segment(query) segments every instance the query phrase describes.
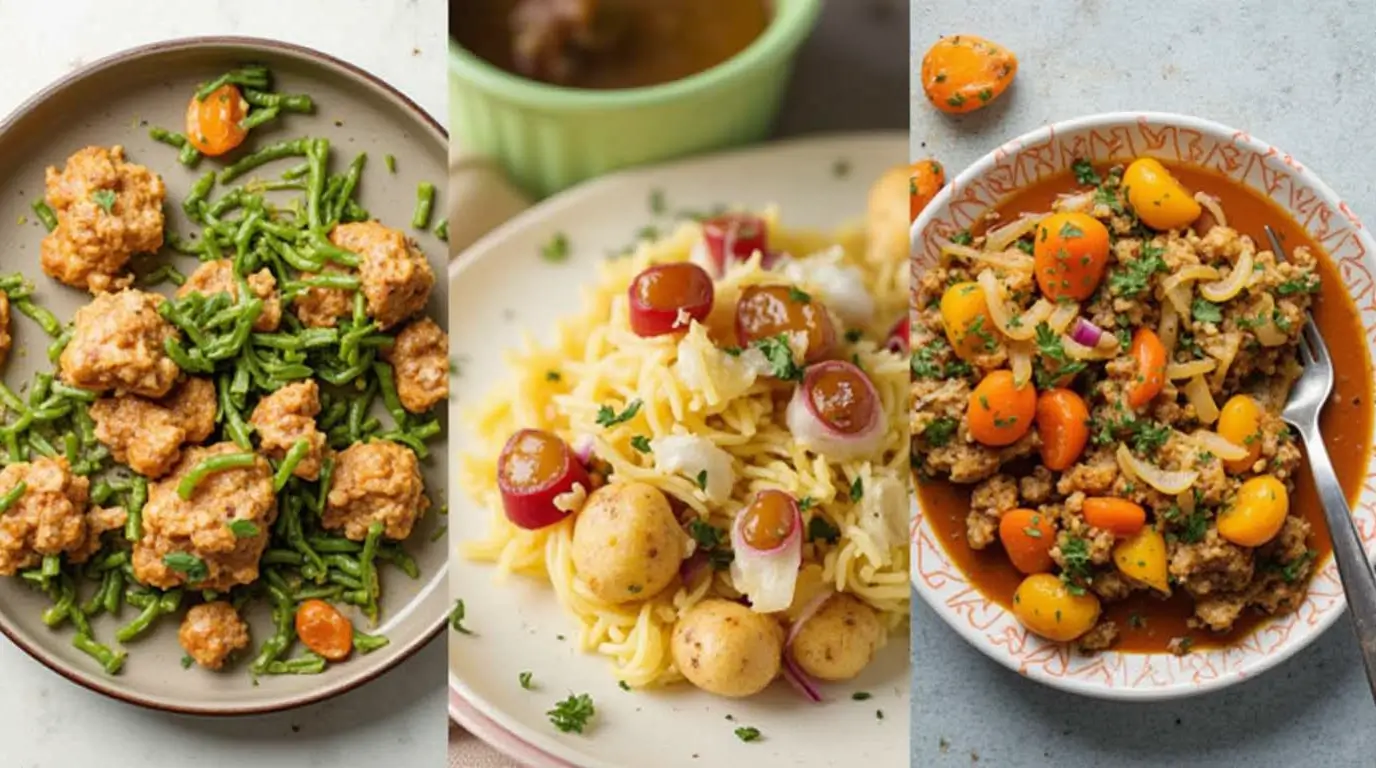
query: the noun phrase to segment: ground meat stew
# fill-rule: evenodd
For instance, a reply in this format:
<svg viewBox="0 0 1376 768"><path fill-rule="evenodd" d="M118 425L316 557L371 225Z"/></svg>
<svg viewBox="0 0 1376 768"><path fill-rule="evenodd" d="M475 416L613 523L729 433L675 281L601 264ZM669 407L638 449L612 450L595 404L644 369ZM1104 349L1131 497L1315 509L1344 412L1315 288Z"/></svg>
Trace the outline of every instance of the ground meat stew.
<svg viewBox="0 0 1376 768"><path fill-rule="evenodd" d="M1340 480L1350 499L1358 492L1371 445L1371 368L1359 319L1331 262L1303 229L1269 201L1210 172L1140 159L1111 169L1077 162L1074 174L1043 181L1006 201L972 233L961 233L914 288L912 423L914 464L921 507L948 553L981 591L1008 608L1034 633L1091 650L1181 653L1238 640L1265 617L1295 609L1331 546L1301 446L1278 416L1298 371L1296 344L1306 313L1312 313L1334 357L1337 388L1321 424ZM1262 228L1268 224L1282 237L1286 258L1274 256Z"/></svg>

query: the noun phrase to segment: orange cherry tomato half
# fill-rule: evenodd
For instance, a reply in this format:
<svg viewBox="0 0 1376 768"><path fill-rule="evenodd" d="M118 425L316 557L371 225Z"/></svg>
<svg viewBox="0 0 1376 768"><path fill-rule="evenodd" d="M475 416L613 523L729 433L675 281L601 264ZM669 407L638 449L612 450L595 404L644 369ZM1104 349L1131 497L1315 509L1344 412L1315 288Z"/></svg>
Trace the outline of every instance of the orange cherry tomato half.
<svg viewBox="0 0 1376 768"><path fill-rule="evenodd" d="M910 204L910 222L915 222L921 212L945 184L944 168L937 160L930 158L916 162L910 166L909 200Z"/></svg>
<svg viewBox="0 0 1376 768"><path fill-rule="evenodd" d="M1146 328L1139 328L1134 334L1130 348L1130 353L1136 364L1134 378L1127 389L1127 397L1129 405L1134 408L1139 408L1151 401L1162 391L1166 377L1167 355L1164 346L1155 332Z"/></svg>
<svg viewBox="0 0 1376 768"><path fill-rule="evenodd" d="M1016 385L1012 372L1008 370L997 370L984 377L970 395L967 413L967 420L971 436L979 442L987 446L998 447L1009 445L1018 441L1031 429L1035 415L1037 398L1035 389L1029 382L1020 388Z"/></svg>
<svg viewBox="0 0 1376 768"><path fill-rule="evenodd" d="M208 156L219 156L231 151L244 141L247 132L240 124L247 114L249 106L236 86L227 83L213 91L203 100L199 100L193 95L188 105L186 116L186 135L189 142L199 151Z"/></svg>
<svg viewBox="0 0 1376 768"><path fill-rule="evenodd" d="M1050 553L1056 542L1054 523L1048 515L1029 509L1014 509L1000 517L999 538L1010 561L1023 574L1045 573L1053 570L1054 562Z"/></svg>
<svg viewBox="0 0 1376 768"><path fill-rule="evenodd" d="M341 661L350 654L353 644L353 628L351 622L329 603L318 599L310 599L301 603L297 610L295 620L296 632L302 643L314 652L330 661Z"/></svg>
<svg viewBox="0 0 1376 768"><path fill-rule="evenodd" d="M1034 264L1036 279L1043 295L1052 300L1068 299L1075 301L1083 301L1093 294L1104 276L1109 254L1109 234L1106 227L1098 220L1085 213L1071 212L1053 214L1042 220L1035 231Z"/></svg>
<svg viewBox="0 0 1376 768"><path fill-rule="evenodd" d="M1058 388L1043 392L1037 400L1036 421L1041 443L1040 451L1044 466L1054 471L1062 471L1074 464L1084 450L1089 438L1089 412L1084 400L1072 390Z"/></svg>
<svg viewBox="0 0 1376 768"><path fill-rule="evenodd" d="M1129 537L1135 535L1144 527L1146 520L1146 513L1143 507L1125 499L1113 497L1091 497L1084 500L1082 509L1085 520L1091 526L1108 531L1119 537Z"/></svg>

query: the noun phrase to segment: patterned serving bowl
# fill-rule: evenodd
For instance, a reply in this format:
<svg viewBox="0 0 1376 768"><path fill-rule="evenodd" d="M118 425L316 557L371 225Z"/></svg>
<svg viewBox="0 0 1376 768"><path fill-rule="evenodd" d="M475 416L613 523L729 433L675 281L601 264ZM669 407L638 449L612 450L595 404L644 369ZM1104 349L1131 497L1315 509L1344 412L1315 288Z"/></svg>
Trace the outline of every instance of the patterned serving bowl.
<svg viewBox="0 0 1376 768"><path fill-rule="evenodd" d="M1194 117L1162 113L1117 112L1084 117L1046 126L1005 143L962 172L929 203L911 228L913 279L938 259L938 240L970 227L978 217L1020 189L1069 170L1076 158L1088 158L1096 165L1146 156L1210 170L1269 198L1310 233L1336 265L1343 285L1359 311L1369 355L1376 359L1376 242L1341 197L1290 154L1242 131ZM1227 687L1282 663L1327 630L1346 608L1335 562L1329 557L1316 571L1304 601L1291 613L1271 619L1231 646L1196 650L1183 656L1106 651L1087 657L1065 644L1049 642L1027 632L1007 609L979 591L946 552L916 501L911 540L912 553L911 580L920 596L956 631L988 656L1033 680L1078 694L1120 700L1156 700L1182 698ZM1369 557L1376 552L1376 465L1368 455L1363 487L1352 512Z"/></svg>

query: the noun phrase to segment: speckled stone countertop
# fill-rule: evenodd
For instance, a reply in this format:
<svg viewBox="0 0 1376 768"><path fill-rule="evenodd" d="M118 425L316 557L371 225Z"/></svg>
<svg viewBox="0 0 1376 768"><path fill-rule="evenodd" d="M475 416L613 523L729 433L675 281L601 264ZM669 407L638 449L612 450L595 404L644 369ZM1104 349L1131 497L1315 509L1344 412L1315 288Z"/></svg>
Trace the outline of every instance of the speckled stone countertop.
<svg viewBox="0 0 1376 768"><path fill-rule="evenodd" d="M444 644L436 641L380 679L333 700L278 715L230 719L190 718L143 710L82 689L41 666L0 637L0 766L7 768L68 768L75 765L108 768L161 768L165 766L283 768L378 766L443 766L445 745ZM400 88L430 113L444 120L447 113L444 73L446 5L443 0L205 0L189 3L160 0L64 0L34 3L5 1L0 5L0 115L7 114L36 91L84 63L139 44L185 36L210 34L272 37L314 47L361 66Z"/></svg>
<svg viewBox="0 0 1376 768"><path fill-rule="evenodd" d="M954 120L933 110L914 84L910 93L913 157L935 155L954 174L1003 141L1046 123L1086 114L1117 110L1158 110L1192 114L1242 129L1291 152L1341 194L1366 222L1376 221L1376 134L1369 123L1376 110L1376 60L1368 41L1376 22L1376 3L1323 0L1313 3L1165 1L1129 4L1092 0L1034 3L913 1L911 18L913 70L937 36L964 33L987 37L1018 53L1021 68L1011 89L988 109ZM1213 766L1367 766L1376 764L1376 716L1349 620L1345 619L1286 664L1225 692L1172 703L1138 704L1103 702L1064 694L1021 678L976 651L915 597L912 744L913 766L1054 767Z"/></svg>

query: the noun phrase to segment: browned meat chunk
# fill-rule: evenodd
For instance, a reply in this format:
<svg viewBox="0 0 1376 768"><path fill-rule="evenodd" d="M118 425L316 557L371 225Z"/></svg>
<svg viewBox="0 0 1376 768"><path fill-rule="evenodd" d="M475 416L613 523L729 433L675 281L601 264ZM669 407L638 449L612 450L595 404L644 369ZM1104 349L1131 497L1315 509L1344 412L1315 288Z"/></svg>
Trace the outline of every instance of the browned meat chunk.
<svg viewBox="0 0 1376 768"><path fill-rule="evenodd" d="M384 350L384 357L393 364L398 395L404 408L413 413L424 413L448 396L449 349L447 334L431 319L423 318L406 326L397 336L393 347Z"/></svg>
<svg viewBox="0 0 1376 768"><path fill-rule="evenodd" d="M181 646L196 663L205 668L213 670L220 670L233 652L249 647L250 638L248 626L229 602L221 600L197 605L189 609L179 629L178 638Z"/></svg>
<svg viewBox="0 0 1376 768"><path fill-rule="evenodd" d="M384 526L384 537L401 541L409 536L416 520L431 504L426 495L416 456L409 448L387 440L375 440L367 443L357 443L338 454L322 522L325 529L342 530L349 539L363 541L372 522L381 522Z"/></svg>
<svg viewBox="0 0 1376 768"><path fill-rule="evenodd" d="M213 432L217 410L215 385L206 378L187 378L161 400L152 400L129 394L103 397L91 405L89 412L96 425L96 436L110 451L115 460L127 465L136 472L153 479L167 473L180 457L182 445L200 443Z"/></svg>
<svg viewBox="0 0 1376 768"><path fill-rule="evenodd" d="M179 337L176 329L159 315L158 307L164 299L161 295L135 290L125 290L118 293L97 295L93 301L75 312L72 338L60 356L60 374L63 381L74 386L103 392L109 390L155 398L165 396L182 371L165 353L165 341Z"/></svg>
<svg viewBox="0 0 1376 768"><path fill-rule="evenodd" d="M398 230L386 227L375 221L339 224L330 232L330 240L337 246L357 254L360 258L359 275L369 314L384 330L398 324L424 308L435 281L434 275L424 254Z"/></svg>
<svg viewBox="0 0 1376 768"><path fill-rule="evenodd" d="M0 494L8 493L24 482L26 490L0 517L0 575L13 576L20 570L38 565L44 556L67 554L73 563L89 557L88 542L109 527L106 523L110 515L100 510L93 520L87 513L89 483L85 477L72 474L66 459L39 457L31 463L22 462L11 464L0 471Z"/></svg>
<svg viewBox="0 0 1376 768"><path fill-rule="evenodd" d="M315 381L309 379L287 385L260 400L249 419L260 437L259 451L270 458L281 461L298 440L305 440L309 445L308 451L293 472L294 476L313 481L319 477L322 461L327 448L325 435L318 430L315 419L320 410L319 389Z"/></svg>
<svg viewBox="0 0 1376 768"><path fill-rule="evenodd" d="M219 293L227 293L235 301L239 300L238 284L234 278L233 263L227 258L204 263L194 271L176 293L179 298L195 293L209 296ZM276 280L268 269L263 269L245 278L251 293L263 302L263 307L252 328L260 332L272 332L278 328L281 316L281 302L276 290Z"/></svg>

